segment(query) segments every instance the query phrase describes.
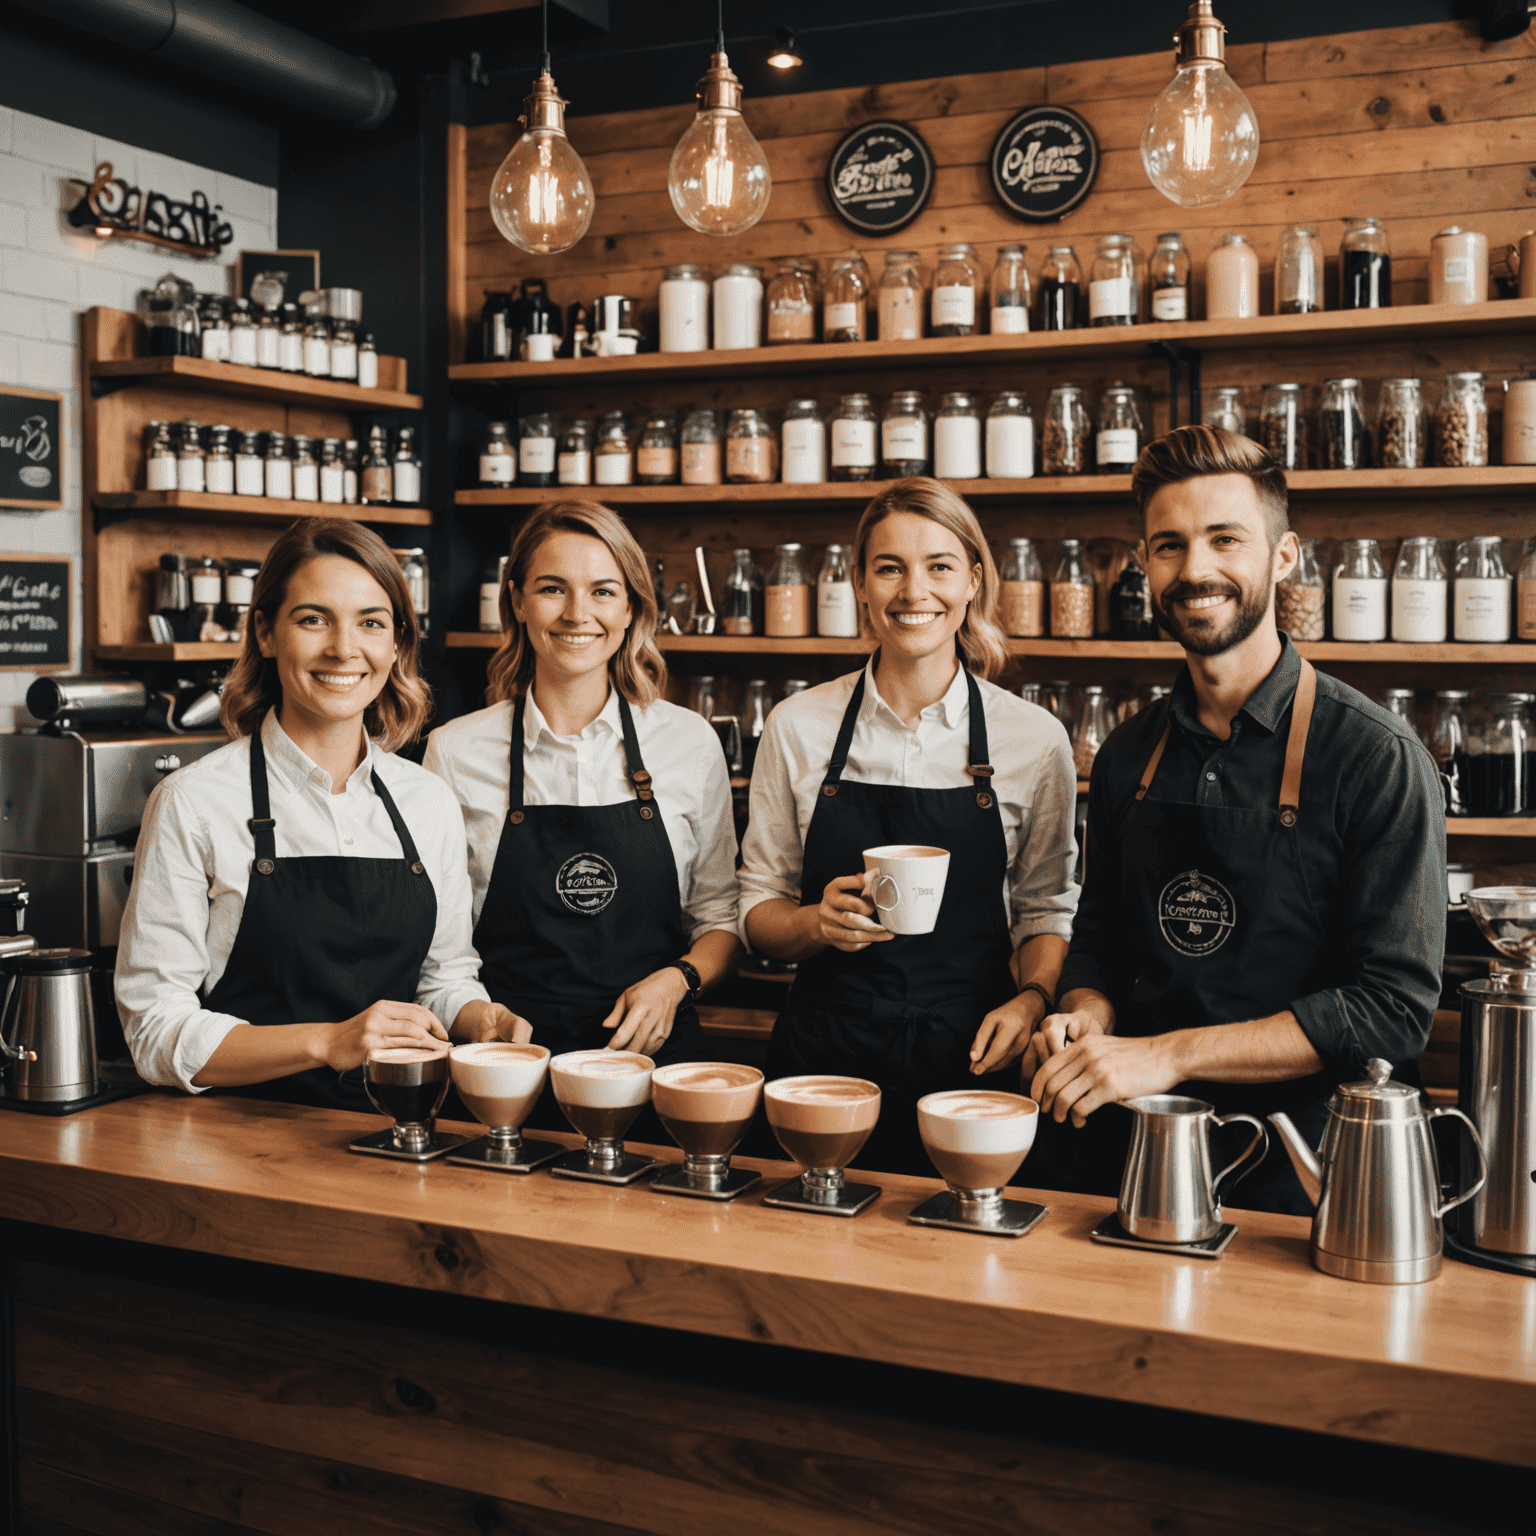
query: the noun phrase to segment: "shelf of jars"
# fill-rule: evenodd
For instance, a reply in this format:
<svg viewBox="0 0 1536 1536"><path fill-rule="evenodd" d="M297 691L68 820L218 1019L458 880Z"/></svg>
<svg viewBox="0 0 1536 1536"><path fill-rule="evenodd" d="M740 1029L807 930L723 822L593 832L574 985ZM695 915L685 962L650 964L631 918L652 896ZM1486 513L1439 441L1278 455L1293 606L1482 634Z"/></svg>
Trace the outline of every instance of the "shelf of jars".
<svg viewBox="0 0 1536 1536"><path fill-rule="evenodd" d="M194 517L202 521L290 522L304 516L327 516L371 523L428 526L433 522L430 508L413 505L323 503L282 498L179 491L95 492L92 504L111 521L111 514L153 513L160 517Z"/></svg>
<svg viewBox="0 0 1536 1536"><path fill-rule="evenodd" d="M422 410L423 397L406 391L406 359L380 356L378 387L366 387L335 379L185 356L134 357L93 359L88 366L94 394L103 394L102 385L145 382L256 399L299 402L352 410Z"/></svg>
<svg viewBox="0 0 1536 1536"><path fill-rule="evenodd" d="M137 643L97 645L91 649L97 662L113 663L200 662L234 660L239 656L240 646L237 642L184 642L164 643L145 642Z"/></svg>

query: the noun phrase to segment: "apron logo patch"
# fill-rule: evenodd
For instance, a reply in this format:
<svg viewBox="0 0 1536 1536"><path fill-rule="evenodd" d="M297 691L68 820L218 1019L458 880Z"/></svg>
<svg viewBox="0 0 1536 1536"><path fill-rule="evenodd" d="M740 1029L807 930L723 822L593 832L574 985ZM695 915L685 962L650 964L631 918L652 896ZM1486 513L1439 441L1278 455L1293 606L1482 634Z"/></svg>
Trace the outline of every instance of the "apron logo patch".
<svg viewBox="0 0 1536 1536"><path fill-rule="evenodd" d="M618 882L615 870L607 860L594 853L583 853L571 857L559 868L555 883L556 890L563 904L570 910L581 915L596 916L609 905L617 892Z"/></svg>
<svg viewBox="0 0 1536 1536"><path fill-rule="evenodd" d="M1164 887L1158 902L1159 922L1165 941L1180 954L1195 957L1209 956L1224 944L1235 926L1235 901L1223 885L1198 871L1189 871L1177 876Z"/></svg>

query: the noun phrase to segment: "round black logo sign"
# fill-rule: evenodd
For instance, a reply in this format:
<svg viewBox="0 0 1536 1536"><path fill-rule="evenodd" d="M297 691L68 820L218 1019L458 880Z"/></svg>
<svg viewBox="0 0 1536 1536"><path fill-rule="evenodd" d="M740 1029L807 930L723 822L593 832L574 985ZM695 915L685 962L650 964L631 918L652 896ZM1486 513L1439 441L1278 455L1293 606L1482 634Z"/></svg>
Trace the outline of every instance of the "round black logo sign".
<svg viewBox="0 0 1536 1536"><path fill-rule="evenodd" d="M991 157L991 175L999 198L1012 211L1025 220L1047 222L1059 219L1079 205L1091 190L1100 163L1096 137L1086 121L1074 111L1059 107L1034 107L1021 112L1002 130L994 144Z"/></svg>
<svg viewBox="0 0 1536 1536"><path fill-rule="evenodd" d="M1177 876L1164 887L1159 899L1159 921L1164 937L1171 947L1183 955L1200 958L1212 954L1224 944L1235 926L1235 901L1223 885L1198 871L1190 871Z"/></svg>
<svg viewBox="0 0 1536 1536"><path fill-rule="evenodd" d="M842 219L857 231L877 235L891 234L905 227L922 211L933 189L934 161L925 141L913 128L894 122L876 122L856 128L837 145L827 166L827 183L834 209Z"/></svg>
<svg viewBox="0 0 1536 1536"><path fill-rule="evenodd" d="M593 852L574 855L562 865L556 876L556 891L564 905L571 911L581 915L595 916L609 905L617 892L618 882L615 870L607 860Z"/></svg>

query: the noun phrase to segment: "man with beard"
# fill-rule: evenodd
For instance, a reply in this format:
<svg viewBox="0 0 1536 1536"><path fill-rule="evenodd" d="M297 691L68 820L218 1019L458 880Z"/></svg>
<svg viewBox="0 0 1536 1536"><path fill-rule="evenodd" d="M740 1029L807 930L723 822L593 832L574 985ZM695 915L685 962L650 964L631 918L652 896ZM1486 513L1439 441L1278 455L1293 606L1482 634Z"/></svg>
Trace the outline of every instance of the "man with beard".
<svg viewBox="0 0 1536 1536"><path fill-rule="evenodd" d="M1314 670L1275 625L1274 589L1298 561L1283 472L1269 453L1247 438L1205 426L1180 427L1145 448L1132 478L1145 521L1142 554L1159 623L1184 648L1185 664L1166 703L1142 710L1110 735L1092 766L1084 883L1055 1012L1042 1022L1023 1061L1023 1086L1064 1130L1054 1138L1071 1187L1110 1195L1118 1190L1132 1119L1119 1102L1174 1091L1213 1103L1218 1114L1286 1112L1317 1147L1334 1085L1363 1077L1367 1059L1383 1058L1413 1076L1440 992L1446 886L1443 802L1432 760L1409 728L1357 691ZM1232 1195L1232 1204L1304 1214L1312 1209L1274 1136L1266 1158ZM1217 1167L1234 1157L1251 1131L1236 1126L1212 1152Z"/></svg>

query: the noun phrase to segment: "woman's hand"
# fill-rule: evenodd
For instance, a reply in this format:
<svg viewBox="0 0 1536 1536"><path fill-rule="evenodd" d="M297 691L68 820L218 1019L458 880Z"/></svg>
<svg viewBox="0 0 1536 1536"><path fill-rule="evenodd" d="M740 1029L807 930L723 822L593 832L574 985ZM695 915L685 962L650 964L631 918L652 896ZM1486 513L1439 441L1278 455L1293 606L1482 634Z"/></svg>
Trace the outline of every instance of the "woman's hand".
<svg viewBox="0 0 1536 1536"><path fill-rule="evenodd" d="M1029 1041L1020 1063L1021 1091L1031 1097L1035 1078L1050 1058L1065 1050L1068 1045L1089 1035L1106 1033L1103 1024L1095 1015L1086 1011L1057 1012L1046 1017Z"/></svg>
<svg viewBox="0 0 1536 1536"><path fill-rule="evenodd" d="M325 1027L324 1064L339 1072L359 1067L371 1052L385 1049L416 1048L439 1050L448 1044L447 1034L438 1019L420 1004L380 1000L352 1018Z"/></svg>
<svg viewBox="0 0 1536 1536"><path fill-rule="evenodd" d="M456 1043L468 1043L501 1040L522 1044L528 1043L532 1035L532 1024L503 1005L488 1001L476 1000L464 1005L454 1019L451 1035Z"/></svg>
<svg viewBox="0 0 1536 1536"><path fill-rule="evenodd" d="M970 1069L973 1075L980 1075L1002 1069L1020 1057L1029 1045L1044 1013L1044 1001L1035 990L1021 994L985 1016L974 1040L970 1055Z"/></svg>
<svg viewBox="0 0 1536 1536"><path fill-rule="evenodd" d="M683 974L677 967L669 966L655 972L625 990L603 1022L603 1028L616 1031L607 1048L613 1050L629 1050L649 1055L661 1046L671 1034L677 1008L688 994L689 986Z"/></svg>
<svg viewBox="0 0 1536 1536"><path fill-rule="evenodd" d="M827 945L846 953L856 953L865 949L872 943L890 939L894 935L875 921L875 907L865 894L865 874L836 877L826 885L819 907L803 909L813 914L810 921L811 937L818 943Z"/></svg>

